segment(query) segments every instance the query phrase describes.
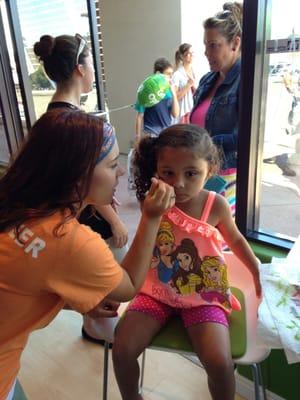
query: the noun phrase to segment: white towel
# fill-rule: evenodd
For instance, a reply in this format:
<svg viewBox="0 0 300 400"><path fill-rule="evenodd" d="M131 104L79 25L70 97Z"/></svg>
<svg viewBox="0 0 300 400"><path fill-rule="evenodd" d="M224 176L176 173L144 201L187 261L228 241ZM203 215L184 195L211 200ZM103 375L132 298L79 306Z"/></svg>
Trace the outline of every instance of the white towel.
<svg viewBox="0 0 300 400"><path fill-rule="evenodd" d="M294 257L291 262L289 259L273 259L271 264L262 264L260 269L261 275L261 279L264 295L263 301L259 309L259 313L258 330L259 340L273 348L278 348L283 347L288 363L293 363L300 362L300 264L299 256L297 261Z"/></svg>

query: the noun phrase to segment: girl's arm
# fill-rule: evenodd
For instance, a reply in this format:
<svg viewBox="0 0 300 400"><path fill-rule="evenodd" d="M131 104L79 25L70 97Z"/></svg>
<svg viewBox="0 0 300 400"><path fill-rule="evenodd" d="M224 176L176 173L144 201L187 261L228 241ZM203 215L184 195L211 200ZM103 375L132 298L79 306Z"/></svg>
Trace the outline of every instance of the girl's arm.
<svg viewBox="0 0 300 400"><path fill-rule="evenodd" d="M221 196L217 195L215 203L213 207L213 212L219 217L219 221L216 226L222 235L225 241L234 254L245 264L250 271L253 277L254 282L257 296L260 297L261 295L261 286L259 276L258 262L251 248L246 240L240 232L237 227L231 214L231 211L226 199Z"/></svg>
<svg viewBox="0 0 300 400"><path fill-rule="evenodd" d="M182 99L191 89L192 88L194 88L194 82L193 78L189 77L189 79L187 83L183 88L179 89L178 88L175 84L174 86L176 91L177 97L178 100Z"/></svg>
<svg viewBox="0 0 300 400"><path fill-rule="evenodd" d="M170 89L172 96L172 103L171 114L174 118L178 117L179 113L180 110L177 96L176 91L174 85L173 86L170 82Z"/></svg>
<svg viewBox="0 0 300 400"><path fill-rule="evenodd" d="M121 264L122 268L124 269L123 278L120 284L108 296L110 299L123 302L132 299L142 285L150 266L153 250L157 233L163 213L174 204L175 197L174 188L155 178L152 178L152 184L148 194L143 202L142 215L132 244Z"/></svg>
<svg viewBox="0 0 300 400"><path fill-rule="evenodd" d="M99 206L95 206L95 208L104 219L110 224L113 235L113 238L114 246L118 248L124 247L128 240L128 232L125 226L116 212L111 205L101 205Z"/></svg>

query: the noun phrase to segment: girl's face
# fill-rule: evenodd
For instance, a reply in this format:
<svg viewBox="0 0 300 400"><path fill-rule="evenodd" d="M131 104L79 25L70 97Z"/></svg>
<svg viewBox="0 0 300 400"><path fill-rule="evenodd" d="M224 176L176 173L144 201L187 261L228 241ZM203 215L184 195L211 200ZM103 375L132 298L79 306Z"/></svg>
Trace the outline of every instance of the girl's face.
<svg viewBox="0 0 300 400"><path fill-rule="evenodd" d="M188 271L191 269L192 265L192 260L191 256L187 253L178 253L177 258L178 261L180 266L183 270Z"/></svg>
<svg viewBox="0 0 300 400"><path fill-rule="evenodd" d="M88 204L101 205L111 204L118 182L118 178L124 174L124 169L119 166L118 161L119 153L119 149L116 141L112 149L103 160L100 161L96 166L94 170L91 185L88 196L86 201Z"/></svg>
<svg viewBox="0 0 300 400"><path fill-rule="evenodd" d="M172 251L173 248L173 244L171 242L165 241L161 241L158 243L158 247L161 255L170 255Z"/></svg>
<svg viewBox="0 0 300 400"><path fill-rule="evenodd" d="M192 47L190 47L189 50L186 51L183 55L182 60L183 58L183 63L190 64L191 64L193 60L194 52Z"/></svg>
<svg viewBox="0 0 300 400"><path fill-rule="evenodd" d="M83 64L82 74L83 72L82 81L82 93L88 93L92 91L93 87L93 83L95 79L94 67L92 55L90 51L88 56L84 58L85 64Z"/></svg>
<svg viewBox="0 0 300 400"><path fill-rule="evenodd" d="M232 43L228 43L227 39L218 32L217 29L212 28L210 29L206 29L204 35L205 55L208 60L210 67L211 71L216 72L222 72L226 75L239 56L240 37L237 37Z"/></svg>
<svg viewBox="0 0 300 400"><path fill-rule="evenodd" d="M175 188L176 204L185 203L197 198L209 175L210 169L207 161L197 156L194 152L187 148L183 147L176 148L168 147L163 147L158 154L157 171L159 178Z"/></svg>

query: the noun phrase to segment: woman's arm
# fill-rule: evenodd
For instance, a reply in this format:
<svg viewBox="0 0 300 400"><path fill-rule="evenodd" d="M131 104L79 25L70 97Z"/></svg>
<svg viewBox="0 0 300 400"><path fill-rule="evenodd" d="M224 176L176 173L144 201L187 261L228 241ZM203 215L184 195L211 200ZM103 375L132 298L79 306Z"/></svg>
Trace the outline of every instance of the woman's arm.
<svg viewBox="0 0 300 400"><path fill-rule="evenodd" d="M212 138L215 144L222 147L225 152L228 151L237 151L238 139L238 128L237 125L231 133L223 133L213 134Z"/></svg>
<svg viewBox="0 0 300 400"><path fill-rule="evenodd" d="M121 265L124 270L123 277L120 284L107 296L111 299L118 301L128 301L135 295L142 285L144 281L150 265L157 232L160 224L162 214L169 208L174 205L174 188L159 180L153 178L153 182L148 194L143 203L142 215L134 240Z"/></svg>
<svg viewBox="0 0 300 400"><path fill-rule="evenodd" d="M196 88L194 86L194 82L193 78L189 77L189 79L185 86L180 89L178 89L178 86L174 85L176 91L177 99L179 100L183 98L192 88Z"/></svg>

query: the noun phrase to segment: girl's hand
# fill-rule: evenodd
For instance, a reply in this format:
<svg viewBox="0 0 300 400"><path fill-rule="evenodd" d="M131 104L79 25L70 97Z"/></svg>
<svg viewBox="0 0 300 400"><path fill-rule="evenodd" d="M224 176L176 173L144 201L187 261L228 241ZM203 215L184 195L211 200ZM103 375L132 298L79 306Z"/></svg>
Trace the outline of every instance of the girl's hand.
<svg viewBox="0 0 300 400"><path fill-rule="evenodd" d="M189 78L187 84L191 87L192 87L196 84L195 83L193 78L189 76Z"/></svg>
<svg viewBox="0 0 300 400"><path fill-rule="evenodd" d="M126 245L126 244L128 240L128 232L125 226L122 221L119 220L118 222L111 225L111 229L113 234L113 245L117 248L121 248Z"/></svg>
<svg viewBox="0 0 300 400"><path fill-rule="evenodd" d="M174 206L175 202L175 195L174 188L167 184L161 180L153 177L151 186L149 191L144 200L143 205L143 213L151 218L161 217L166 210Z"/></svg>
<svg viewBox="0 0 300 400"><path fill-rule="evenodd" d="M176 96L176 89L174 84L170 83L170 90L173 96Z"/></svg>

